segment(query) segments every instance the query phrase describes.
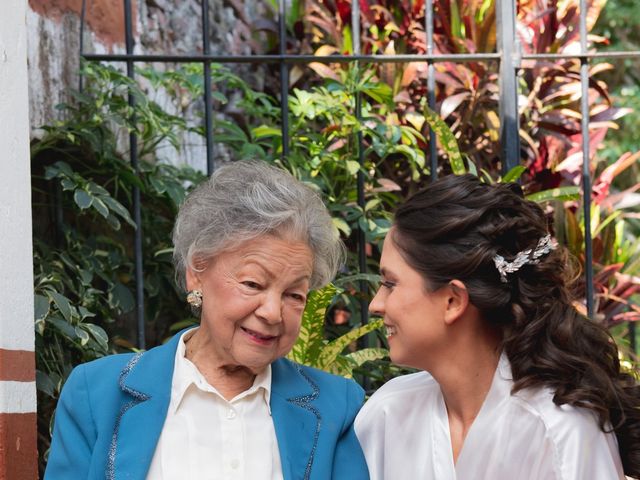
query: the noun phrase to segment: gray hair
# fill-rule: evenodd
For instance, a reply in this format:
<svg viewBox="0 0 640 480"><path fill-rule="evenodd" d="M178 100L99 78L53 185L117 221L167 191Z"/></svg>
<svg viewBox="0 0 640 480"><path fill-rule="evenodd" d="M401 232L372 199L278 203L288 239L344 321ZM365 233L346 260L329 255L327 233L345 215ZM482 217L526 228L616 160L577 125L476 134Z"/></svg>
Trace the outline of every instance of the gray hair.
<svg viewBox="0 0 640 480"><path fill-rule="evenodd" d="M186 290L186 268L194 268L193 260L213 257L231 247L263 235L291 235L294 239L306 242L313 254L313 271L309 286L313 289L320 288L332 280L344 258L344 247L330 216L319 195L310 187L299 181L287 172L261 161L238 161L228 163L218 168L208 180L199 185L189 194L179 210L173 232L173 258L177 281L180 287Z"/></svg>

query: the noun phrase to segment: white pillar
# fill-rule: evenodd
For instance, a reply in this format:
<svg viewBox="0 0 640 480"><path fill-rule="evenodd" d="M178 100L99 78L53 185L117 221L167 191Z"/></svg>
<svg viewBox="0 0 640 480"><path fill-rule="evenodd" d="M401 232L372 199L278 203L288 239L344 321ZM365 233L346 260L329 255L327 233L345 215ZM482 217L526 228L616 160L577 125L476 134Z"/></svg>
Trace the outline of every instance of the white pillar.
<svg viewBox="0 0 640 480"><path fill-rule="evenodd" d="M32 247L28 98L26 15L27 0L2 0L3 4L0 19L0 311L0 479L18 478L25 479L37 478L35 369L34 358L33 254Z"/></svg>

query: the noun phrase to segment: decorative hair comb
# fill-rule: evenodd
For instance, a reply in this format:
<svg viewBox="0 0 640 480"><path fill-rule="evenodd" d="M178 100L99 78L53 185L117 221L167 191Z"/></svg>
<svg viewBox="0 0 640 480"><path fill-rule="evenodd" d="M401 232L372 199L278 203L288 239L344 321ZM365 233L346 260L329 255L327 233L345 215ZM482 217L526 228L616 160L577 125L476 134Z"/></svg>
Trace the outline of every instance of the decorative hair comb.
<svg viewBox="0 0 640 480"><path fill-rule="evenodd" d="M493 258L496 268L500 274L500 278L503 283L508 283L507 274L517 272L523 266L527 264L535 264L539 263L541 257L556 249L558 245L557 241L548 234L540 238L535 249L527 249L519 252L511 262L507 261L500 255L495 255Z"/></svg>

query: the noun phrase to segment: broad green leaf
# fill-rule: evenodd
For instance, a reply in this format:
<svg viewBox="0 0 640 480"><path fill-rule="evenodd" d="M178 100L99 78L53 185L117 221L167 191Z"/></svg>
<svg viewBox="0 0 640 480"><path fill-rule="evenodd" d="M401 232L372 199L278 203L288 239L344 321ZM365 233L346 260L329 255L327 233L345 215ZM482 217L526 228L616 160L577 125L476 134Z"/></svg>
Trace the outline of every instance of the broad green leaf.
<svg viewBox="0 0 640 480"><path fill-rule="evenodd" d="M282 135L282 130L278 128L272 127L264 124L259 126L252 129L251 132L253 137L258 139L267 137L280 136Z"/></svg>
<svg viewBox="0 0 640 480"><path fill-rule="evenodd" d="M34 297L34 316L36 322L43 320L48 314L50 310L50 300L46 297L42 295L36 294Z"/></svg>
<svg viewBox="0 0 640 480"><path fill-rule="evenodd" d="M88 191L95 195L106 196L110 195L108 191L106 189L99 185L93 182L89 182L87 186Z"/></svg>
<svg viewBox="0 0 640 480"><path fill-rule="evenodd" d="M475 164L471 159L471 158L466 157L466 160L468 173L477 177L478 175L478 170Z"/></svg>
<svg viewBox="0 0 640 480"><path fill-rule="evenodd" d="M332 364L335 360L348 345L359 338L366 334L381 328L383 324L383 320L379 319L357 328L356 328L336 339L327 345L323 347L322 352L318 360L317 367L320 368L325 369Z"/></svg>
<svg viewBox="0 0 640 480"><path fill-rule="evenodd" d="M354 53L353 51L352 34L350 25L347 24L343 27L342 32L343 35L342 42L344 52L349 55Z"/></svg>
<svg viewBox="0 0 640 480"><path fill-rule="evenodd" d="M111 305L117 308L121 309L122 312L128 312L132 310L135 306L135 300L130 290L126 286L119 282L116 282L113 286L109 293L109 298Z"/></svg>
<svg viewBox="0 0 640 480"><path fill-rule="evenodd" d="M455 1L450 2L450 16L451 34L455 37L459 39L463 39L465 35L463 31L464 27L461 21L459 9L457 0L453 0Z"/></svg>
<svg viewBox="0 0 640 480"><path fill-rule="evenodd" d="M600 220L600 207L598 204L592 203L591 206L590 225L590 229L592 238L596 236L594 232ZM584 230L584 219L583 217L582 222L583 232Z"/></svg>
<svg viewBox="0 0 640 480"><path fill-rule="evenodd" d="M105 203L98 197L93 197L92 207L102 216L106 219L109 215L109 210Z"/></svg>
<svg viewBox="0 0 640 480"><path fill-rule="evenodd" d="M89 332L101 347L106 351L108 348L108 336L106 332L101 327L94 324L88 323L84 323L83 325L85 329Z"/></svg>
<svg viewBox="0 0 640 480"><path fill-rule="evenodd" d="M64 296L54 291L48 291L47 293L54 303L67 322L72 322L72 307L70 301Z"/></svg>
<svg viewBox="0 0 640 480"><path fill-rule="evenodd" d="M162 179L158 178L155 176L149 176L149 181L154 189L158 194L162 194L165 193L166 189L166 185L163 181Z"/></svg>
<svg viewBox="0 0 640 480"><path fill-rule="evenodd" d="M345 356L359 366L368 361L373 361L381 359L388 357L389 353L388 349L380 348L367 348L360 350L356 351Z"/></svg>
<svg viewBox="0 0 640 480"><path fill-rule="evenodd" d="M594 238L598 236L607 225L617 218L623 213L622 210L617 210L612 213L604 220L598 224L593 233L592 237ZM623 222L622 224L621 222L622 226L624 226Z"/></svg>
<svg viewBox="0 0 640 480"><path fill-rule="evenodd" d="M288 356L288 358L294 361L314 366L324 341L324 327L326 311L332 300L338 290L334 285L329 284L323 288L309 293L301 323L300 333L297 340Z"/></svg>
<svg viewBox="0 0 640 480"><path fill-rule="evenodd" d="M82 345L83 346L87 344L90 338L89 334L79 326L75 327L76 336L80 339L81 346Z"/></svg>
<svg viewBox="0 0 640 480"><path fill-rule="evenodd" d="M174 183L167 184L167 192L166 192L169 197L173 202L176 207L180 206L184 200L185 196L185 191L183 187L178 185Z"/></svg>
<svg viewBox="0 0 640 480"><path fill-rule="evenodd" d="M564 214L566 219L565 224L566 243L571 252L577 254L581 251L583 243L583 235L579 225L579 223L574 213L570 209L565 209Z"/></svg>
<svg viewBox="0 0 640 480"><path fill-rule="evenodd" d="M370 97L377 102L383 104L390 106L393 105L393 92L390 86L384 83L367 83L362 86L361 91Z"/></svg>
<svg viewBox="0 0 640 480"><path fill-rule="evenodd" d="M93 197L91 196L85 191L81 189L76 189L74 193L74 200L80 209L86 209L90 207L93 201Z"/></svg>
<svg viewBox="0 0 640 480"><path fill-rule="evenodd" d="M134 228L136 228L136 224L131 217L129 211L119 202L110 196L102 196L101 199L110 209L124 220L130 225Z"/></svg>
<svg viewBox="0 0 640 480"><path fill-rule="evenodd" d="M118 219L113 213L109 213L109 214L106 219L107 222L113 230L118 231L119 231L121 227L121 223Z"/></svg>
<svg viewBox="0 0 640 480"><path fill-rule="evenodd" d="M218 91L212 91L211 93L212 99L216 100L224 104L226 104L228 101L227 97L222 93Z"/></svg>
<svg viewBox="0 0 640 480"><path fill-rule="evenodd" d="M73 190L77 187L77 184L68 178L62 178L61 183L60 181L61 185L62 186L64 191L68 191Z"/></svg>
<svg viewBox="0 0 640 480"><path fill-rule="evenodd" d="M351 160L347 160L346 162L346 166L349 173L349 174L354 175L359 171L360 167L360 165L358 161Z"/></svg>
<svg viewBox="0 0 640 480"><path fill-rule="evenodd" d="M353 362L346 356L337 356L334 362L324 369L330 373L348 378L353 378L353 370L357 365Z"/></svg>
<svg viewBox="0 0 640 480"><path fill-rule="evenodd" d="M509 170L502 178L501 182L506 183L513 182L517 181L526 170L526 166L518 165Z"/></svg>
<svg viewBox="0 0 640 480"><path fill-rule="evenodd" d="M476 15L476 22L481 24L484 20L486 14L489 10L493 3L493 0L483 0L481 5L479 9L477 10Z"/></svg>
<svg viewBox="0 0 640 480"><path fill-rule="evenodd" d="M47 321L52 324L64 335L69 339L73 341L77 338L76 330L73 326L66 321L56 316L51 318Z"/></svg>
<svg viewBox="0 0 640 480"><path fill-rule="evenodd" d="M443 150L447 153L453 174L460 175L466 173L464 162L460 153L457 141L453 133L445 122L432 110L424 104L423 109L425 119L435 133Z"/></svg>
<svg viewBox="0 0 640 480"><path fill-rule="evenodd" d="M78 274L83 285L90 285L91 282L93 278L93 271L91 270L79 269Z"/></svg>
<svg viewBox="0 0 640 480"><path fill-rule="evenodd" d="M581 187L577 186L563 186L534 193L526 196L526 199L532 201L539 203L550 201L558 201L575 200L580 199Z"/></svg>
<svg viewBox="0 0 640 480"><path fill-rule="evenodd" d="M351 229L348 224L344 219L336 217L332 217L332 221L335 227L339 230L343 232L346 237L350 236L351 233Z"/></svg>
<svg viewBox="0 0 640 480"><path fill-rule="evenodd" d="M405 117L406 121L412 125L416 130L420 131L422 128L424 124L425 120L424 116L418 113L414 112L407 112L406 114L405 112Z"/></svg>
<svg viewBox="0 0 640 480"><path fill-rule="evenodd" d="M381 203L381 199L379 198L373 198L366 202L364 209L366 211L368 211L374 208Z"/></svg>
<svg viewBox="0 0 640 480"><path fill-rule="evenodd" d="M83 306L78 306L78 311L82 320L96 316L96 314L90 311L86 308Z"/></svg>

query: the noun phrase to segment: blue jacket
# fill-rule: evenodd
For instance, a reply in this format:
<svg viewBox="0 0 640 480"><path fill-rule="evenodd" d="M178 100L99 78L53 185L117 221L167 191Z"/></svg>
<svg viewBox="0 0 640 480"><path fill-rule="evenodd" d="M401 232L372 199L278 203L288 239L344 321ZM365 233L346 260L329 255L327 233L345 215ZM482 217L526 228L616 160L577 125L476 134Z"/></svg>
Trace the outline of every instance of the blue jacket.
<svg viewBox="0 0 640 480"><path fill-rule="evenodd" d="M70 375L60 397L56 413L53 437L44 480L117 479L145 479L160 435L169 405L175 356L179 335L175 335L167 344L137 355L127 354L109 356L77 367ZM363 401L363 391L355 382L279 358L272 365L272 390L270 404L285 480L319 480L324 479L365 480L369 478L364 457L353 429L353 421Z"/></svg>

